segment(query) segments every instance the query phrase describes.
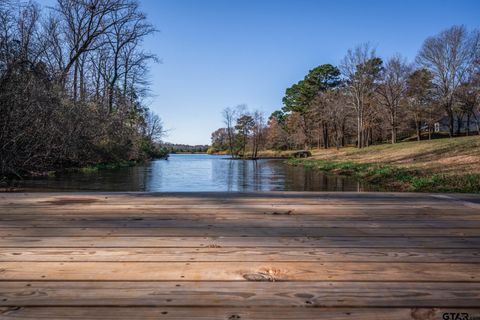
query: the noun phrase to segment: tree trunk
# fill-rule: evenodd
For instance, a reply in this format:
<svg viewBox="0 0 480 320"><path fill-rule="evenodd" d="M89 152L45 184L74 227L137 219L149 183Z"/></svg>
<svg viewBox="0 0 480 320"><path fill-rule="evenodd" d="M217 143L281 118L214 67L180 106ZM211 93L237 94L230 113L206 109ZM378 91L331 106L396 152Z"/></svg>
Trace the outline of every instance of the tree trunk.
<svg viewBox="0 0 480 320"><path fill-rule="evenodd" d="M396 143L396 117L395 110L391 115L391 143L394 144Z"/></svg>
<svg viewBox="0 0 480 320"><path fill-rule="evenodd" d="M112 85L110 84L109 88L108 99L108 113L111 114L113 110L113 106L114 90Z"/></svg>
<svg viewBox="0 0 480 320"><path fill-rule="evenodd" d="M369 134L370 132L368 128L365 130L364 131L364 146L367 147L369 146Z"/></svg>
<svg viewBox="0 0 480 320"><path fill-rule="evenodd" d="M328 133L328 126L325 122L322 124L323 134L323 143L324 149L328 149L329 146L328 141L329 140Z"/></svg>
<svg viewBox="0 0 480 320"><path fill-rule="evenodd" d="M101 74L99 69L96 75L96 79L95 94L95 98L96 102L98 102L100 97L100 90Z"/></svg>
<svg viewBox="0 0 480 320"><path fill-rule="evenodd" d="M470 125L471 115L469 112L467 115L467 124L466 131L466 135L469 136L470 130Z"/></svg>
<svg viewBox="0 0 480 320"><path fill-rule="evenodd" d="M86 91L85 77L84 73L84 69L85 59L82 59L80 63L79 74L80 80L79 85L80 97L80 101L85 101Z"/></svg>
<svg viewBox="0 0 480 320"><path fill-rule="evenodd" d="M451 110L447 110L447 114L449 118L449 136L452 137L454 136L454 116L452 111Z"/></svg>
<svg viewBox="0 0 480 320"><path fill-rule="evenodd" d="M357 148L362 148L363 146L363 141L362 137L363 135L362 120L361 115L358 115L357 118Z"/></svg>
<svg viewBox="0 0 480 320"><path fill-rule="evenodd" d="M234 157L233 150L233 139L231 130L232 130L229 126L227 129L228 133L229 147L230 154L232 158Z"/></svg>
<svg viewBox="0 0 480 320"><path fill-rule="evenodd" d="M123 85L123 95L126 96L127 96L128 80L128 73L129 63L129 59L127 58L125 62L124 82Z"/></svg>
<svg viewBox="0 0 480 320"><path fill-rule="evenodd" d="M420 138L420 122L416 121L415 122L415 131L417 135L417 141L418 141L422 140Z"/></svg>
<svg viewBox="0 0 480 320"><path fill-rule="evenodd" d="M109 113L111 113L113 109L113 105L114 95L115 86L119 77L119 71L118 62L119 56L118 58L119 51L117 50L115 54L114 60L113 71L113 76L111 81L109 85L110 85L109 96L108 105L109 109Z"/></svg>
<svg viewBox="0 0 480 320"><path fill-rule="evenodd" d="M463 122L463 115L457 115L457 127L456 134L459 135L460 135Z"/></svg>
<svg viewBox="0 0 480 320"><path fill-rule="evenodd" d="M76 101L77 101L77 91L78 73L78 62L75 62L74 65L74 71L72 88L73 90L73 100Z"/></svg>
<svg viewBox="0 0 480 320"><path fill-rule="evenodd" d="M320 128L318 128L317 137L317 148L320 149L321 145L320 130L321 132Z"/></svg>

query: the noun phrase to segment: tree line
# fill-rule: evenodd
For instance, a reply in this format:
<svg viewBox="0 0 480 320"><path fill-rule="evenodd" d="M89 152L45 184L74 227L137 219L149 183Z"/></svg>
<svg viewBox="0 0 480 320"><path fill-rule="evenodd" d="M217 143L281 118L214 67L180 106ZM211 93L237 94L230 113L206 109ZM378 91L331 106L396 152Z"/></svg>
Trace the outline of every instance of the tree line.
<svg viewBox="0 0 480 320"><path fill-rule="evenodd" d="M274 111L265 122L259 112L249 113L244 106L225 109L223 113L225 127L219 129L212 134L212 147L216 150L228 150L229 154L245 156L247 144L254 158L259 149L276 149L280 150L339 147L349 144L362 148L376 143L395 142L411 137L417 140L431 139L435 131L444 131L448 136L480 134L480 34L478 30L469 31L463 26L454 26L425 40L414 62L410 63L400 55L395 55L385 60L378 56L375 49L368 42L349 50L338 66L323 64L311 69L303 79L286 89L281 110Z"/></svg>
<svg viewBox="0 0 480 320"><path fill-rule="evenodd" d="M52 8L44 8L34 2L0 0L0 175L5 176L21 176L25 174L67 167L78 167L103 162L113 162L144 159L159 155L157 144L163 132L161 119L145 106L144 100L148 93L148 64L157 61L157 57L143 49L142 44L146 37L156 32L135 0L58 0Z"/></svg>
<svg viewBox="0 0 480 320"><path fill-rule="evenodd" d="M190 145L182 144L166 143L162 143L162 147L167 149L165 150L167 150L169 154L184 153L206 153L209 147L208 145Z"/></svg>

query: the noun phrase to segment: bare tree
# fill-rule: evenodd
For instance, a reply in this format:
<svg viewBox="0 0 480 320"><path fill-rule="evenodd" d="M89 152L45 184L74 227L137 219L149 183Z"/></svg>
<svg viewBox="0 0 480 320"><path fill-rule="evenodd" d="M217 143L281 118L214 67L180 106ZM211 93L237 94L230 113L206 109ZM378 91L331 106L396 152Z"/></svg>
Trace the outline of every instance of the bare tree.
<svg viewBox="0 0 480 320"><path fill-rule="evenodd" d="M365 133L364 129L366 110L368 106L368 101L372 96L375 90L381 68L381 60L376 57L375 51L370 44L366 43L348 50L347 54L342 61L340 68L346 80L346 87L349 93L351 103L356 111L357 123L357 146L360 148L366 146Z"/></svg>
<svg viewBox="0 0 480 320"><path fill-rule="evenodd" d="M146 132L145 136L151 141L153 142L160 143L166 132L164 129L163 123L160 117L152 111L147 111L149 112L146 112L145 120L146 126Z"/></svg>
<svg viewBox="0 0 480 320"><path fill-rule="evenodd" d="M437 98L447 114L449 121L449 133L452 138L454 131L454 95L459 86L463 83L469 70L473 68L476 58L478 58L478 51L480 47L480 36L478 31L468 32L464 26L454 26L437 35L426 39L417 57L417 62L422 66L428 69L433 75Z"/></svg>
<svg viewBox="0 0 480 320"><path fill-rule="evenodd" d="M325 96L325 113L331 128L334 143L336 148L338 149L345 144L345 133L347 122L351 114L351 107L348 106L347 96L343 90L339 89L331 92L327 92Z"/></svg>
<svg viewBox="0 0 480 320"><path fill-rule="evenodd" d="M258 153L259 149L264 143L265 119L264 114L260 111L257 110L253 112L252 116L253 120L252 137L252 158L256 160Z"/></svg>
<svg viewBox="0 0 480 320"><path fill-rule="evenodd" d="M237 109L236 108L226 107L222 112L223 120L226 127L228 139L228 144L229 152L232 157L234 157L234 151L235 125L237 119L238 113Z"/></svg>
<svg viewBox="0 0 480 320"><path fill-rule="evenodd" d="M417 140L421 141L421 130L422 124L424 121L427 125L429 140L431 136L433 121L437 121L434 115L435 102L433 100L433 96L432 89L433 91L432 74L426 69L418 69L411 73L407 79L406 102L408 112L415 125Z"/></svg>
<svg viewBox="0 0 480 320"><path fill-rule="evenodd" d="M90 0L86 1L68 0L57 0L57 6L55 7L62 21L64 33L64 38L68 46L66 53L65 65L61 71L61 80L64 84L73 66L72 90L74 101L77 97L79 69L79 59L82 54L91 51L96 50L104 44L104 40L101 39L110 29L128 19L128 7L135 3L128 0Z"/></svg>
<svg viewBox="0 0 480 320"><path fill-rule="evenodd" d="M400 116L402 100L407 89L407 81L410 71L410 67L401 56L397 55L387 61L381 75L381 82L377 87L376 91L378 100L386 115L387 116L391 132L391 143L394 144L397 142L397 137L398 123Z"/></svg>
<svg viewBox="0 0 480 320"><path fill-rule="evenodd" d="M109 86L108 99L108 110L111 114L113 106L114 92L118 80L124 76L123 89L124 94L127 90L128 84L128 76L133 67L137 66L149 59L156 60L155 56L151 55L139 54L135 55L135 50L139 42L145 37L155 32L155 28L146 21L145 15L138 10L138 3L134 2L126 3L121 10L117 10L111 13L113 21L116 21L106 33L105 41L108 45L111 53L111 72L108 81Z"/></svg>

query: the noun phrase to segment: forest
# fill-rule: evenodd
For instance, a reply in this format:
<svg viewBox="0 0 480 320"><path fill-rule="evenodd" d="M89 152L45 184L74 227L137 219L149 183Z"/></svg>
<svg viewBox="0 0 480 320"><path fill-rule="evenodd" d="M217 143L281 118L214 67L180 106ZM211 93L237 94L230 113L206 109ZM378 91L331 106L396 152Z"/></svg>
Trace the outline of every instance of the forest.
<svg viewBox="0 0 480 320"><path fill-rule="evenodd" d="M0 176L18 176L40 174L60 168L81 167L103 163L139 160L163 156L164 151L157 144L163 133L162 123L159 117L149 110L144 102L149 93L148 64L157 62L157 57L142 48L143 40L157 31L140 10L137 2L130 0L102 0L82 1L58 0L54 6L46 7L34 2L0 0Z"/></svg>
<svg viewBox="0 0 480 320"><path fill-rule="evenodd" d="M410 62L399 54L385 59L376 54L376 49L368 42L348 50L338 66L322 64L310 70L304 78L285 90L282 109L273 112L267 119L261 111L250 112L245 105L225 108L222 115L225 126L212 133L211 153L225 152L236 156L257 158L259 150L285 150L340 147L351 145L362 148L375 144L390 143L394 144L400 141L417 140L468 135L480 135L480 30L468 30L463 25L452 27L426 39L420 49L414 61Z"/></svg>

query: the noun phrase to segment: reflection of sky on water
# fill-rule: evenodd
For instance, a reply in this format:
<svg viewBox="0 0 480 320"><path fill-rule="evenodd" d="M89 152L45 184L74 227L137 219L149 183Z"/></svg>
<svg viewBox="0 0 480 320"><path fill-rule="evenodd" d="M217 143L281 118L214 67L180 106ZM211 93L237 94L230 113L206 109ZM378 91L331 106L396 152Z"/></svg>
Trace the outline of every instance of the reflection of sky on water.
<svg viewBox="0 0 480 320"><path fill-rule="evenodd" d="M301 167L291 167L278 160L261 160L255 161L245 160L230 160L223 156L199 155L171 155L169 160L159 160L138 166L113 170L101 170L95 173L83 174L78 173L61 175L56 177L31 180L24 181L20 186L44 190L127 191L268 191L361 191L365 188L354 179L325 174L308 170Z"/></svg>

